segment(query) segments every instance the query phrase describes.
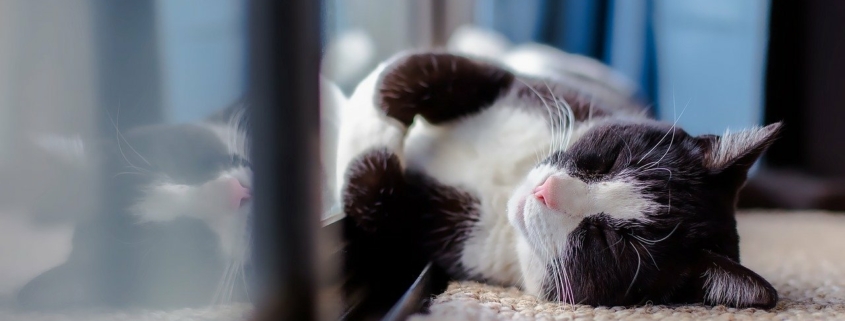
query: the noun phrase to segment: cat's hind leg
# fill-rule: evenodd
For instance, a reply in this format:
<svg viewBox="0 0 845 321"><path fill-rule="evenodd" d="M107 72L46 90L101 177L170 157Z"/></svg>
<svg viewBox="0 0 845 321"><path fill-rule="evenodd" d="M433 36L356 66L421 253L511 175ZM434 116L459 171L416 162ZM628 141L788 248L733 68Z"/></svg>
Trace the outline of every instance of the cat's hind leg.
<svg viewBox="0 0 845 321"><path fill-rule="evenodd" d="M405 188L402 151L404 139L409 126L389 116L378 106L376 98L377 85L381 69L375 72L362 82L341 112L341 126L338 141L337 178L338 196L342 203L344 213L359 223L361 228L368 230L375 230L381 219L396 211L403 211L402 194Z"/></svg>
<svg viewBox="0 0 845 321"><path fill-rule="evenodd" d="M338 142L338 192L344 214L343 230L345 243L344 252L344 289L352 302L362 299L355 294L366 293L366 298L358 304L358 310L387 310L413 282L428 260L418 245L420 230L414 226L419 220L419 209L409 202L409 185L404 172L403 143L408 128L406 124L388 116L376 102L377 84L381 69L375 72L361 84L341 111L341 124Z"/></svg>

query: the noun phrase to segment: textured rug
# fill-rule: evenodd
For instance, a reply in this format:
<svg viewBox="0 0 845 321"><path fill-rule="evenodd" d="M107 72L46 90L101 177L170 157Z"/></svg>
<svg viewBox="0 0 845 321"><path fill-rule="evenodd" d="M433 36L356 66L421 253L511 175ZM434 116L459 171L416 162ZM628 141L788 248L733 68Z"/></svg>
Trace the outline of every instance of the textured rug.
<svg viewBox="0 0 845 321"><path fill-rule="evenodd" d="M252 316L253 308L248 304L234 304L203 308L189 308L165 311L166 310L138 310L116 311L93 310L87 311L74 311L57 313L43 312L28 312L0 311L0 320L31 321L235 321L246 320Z"/></svg>
<svg viewBox="0 0 845 321"><path fill-rule="evenodd" d="M845 214L818 212L767 212L756 211L737 214L738 226L741 239L741 262L767 279L779 291L780 301L776 308L768 311L757 309L735 309L722 306L708 307L697 305L671 306L607 307L576 306L541 301L514 288L503 288L471 282L452 283L446 292L435 298L430 315L418 315L412 318L416 321L439 320L656 320L660 319L683 320L845 320Z"/></svg>
<svg viewBox="0 0 845 321"><path fill-rule="evenodd" d="M573 306L540 301L513 288L504 288L469 282L452 283L446 292L438 296L431 308L431 314L413 316L414 321L454 320L693 320L845 320L845 215L819 212L747 212L738 215L743 264L767 278L779 292L781 300L777 307L769 311L754 309L734 309L721 306L711 307L696 305L679 306L595 307L581 305ZM235 305L201 309L184 309L169 311L80 311L69 313L25 313L0 310L0 320L185 320L244 320L253 312L250 305Z"/></svg>

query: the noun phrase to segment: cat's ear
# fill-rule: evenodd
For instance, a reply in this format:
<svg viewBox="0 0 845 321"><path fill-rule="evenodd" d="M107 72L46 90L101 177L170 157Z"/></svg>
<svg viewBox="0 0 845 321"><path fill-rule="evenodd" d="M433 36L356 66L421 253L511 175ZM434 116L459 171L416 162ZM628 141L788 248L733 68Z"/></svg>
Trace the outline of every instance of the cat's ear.
<svg viewBox="0 0 845 321"><path fill-rule="evenodd" d="M704 255L691 275L692 279L685 290L693 294L692 301L701 302L710 305L723 305L736 308L746 308L750 307L768 309L775 307L778 300L777 291L763 278L754 272L729 258L709 251L703 251Z"/></svg>
<svg viewBox="0 0 845 321"><path fill-rule="evenodd" d="M377 103L389 116L398 120L406 125L410 125L416 115L420 115L433 124L449 121L476 113L493 104L511 85L515 78L514 74L492 63L446 53L424 53L422 54L412 54L396 58L385 70L380 82L377 95Z"/></svg>
<svg viewBox="0 0 845 321"><path fill-rule="evenodd" d="M733 132L727 131L723 136L708 135L700 136L699 138L705 147L704 162L705 167L715 173L731 172L739 175L744 179L745 175L749 169L766 149L773 143L782 127L782 122L777 122L764 127L756 127L737 132Z"/></svg>

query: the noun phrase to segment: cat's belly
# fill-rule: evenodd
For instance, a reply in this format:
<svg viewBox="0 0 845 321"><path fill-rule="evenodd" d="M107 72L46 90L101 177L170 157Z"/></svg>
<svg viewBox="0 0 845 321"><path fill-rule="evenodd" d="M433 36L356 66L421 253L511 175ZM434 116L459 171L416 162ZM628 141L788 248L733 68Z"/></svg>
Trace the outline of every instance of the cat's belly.
<svg viewBox="0 0 845 321"><path fill-rule="evenodd" d="M498 106L493 106L480 114L445 125L433 126L417 119L406 140L405 152L408 168L426 174L442 183L470 193L479 200L478 222L464 245L461 260L469 275L477 275L489 281L507 285L519 285L520 270L516 255L515 231L507 221L506 204L512 191L536 163L548 155L552 135L543 117L521 109Z"/></svg>

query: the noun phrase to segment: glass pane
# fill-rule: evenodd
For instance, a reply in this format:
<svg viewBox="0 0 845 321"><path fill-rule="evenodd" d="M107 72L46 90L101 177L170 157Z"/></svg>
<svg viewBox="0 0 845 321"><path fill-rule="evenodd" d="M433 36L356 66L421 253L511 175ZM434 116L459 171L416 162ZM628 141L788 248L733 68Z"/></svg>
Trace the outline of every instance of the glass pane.
<svg viewBox="0 0 845 321"><path fill-rule="evenodd" d="M0 0L0 183L0 294L0 319L71 315L84 319L147 318L234 320L247 318L251 309L248 281L250 277L250 232L252 172L240 102L246 86L246 2L223 0L110 1L102 0L46 1Z"/></svg>

